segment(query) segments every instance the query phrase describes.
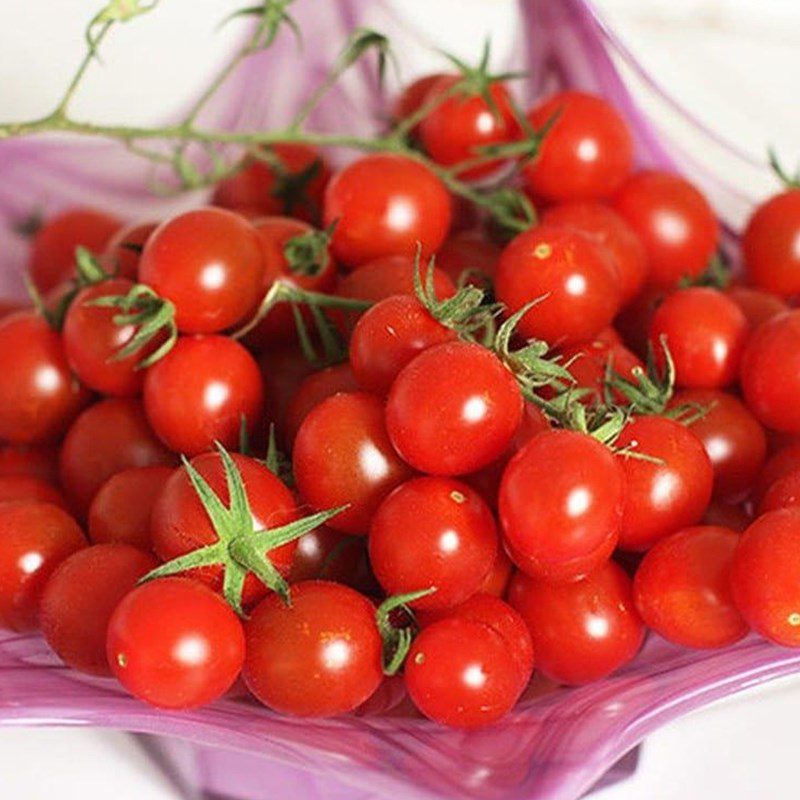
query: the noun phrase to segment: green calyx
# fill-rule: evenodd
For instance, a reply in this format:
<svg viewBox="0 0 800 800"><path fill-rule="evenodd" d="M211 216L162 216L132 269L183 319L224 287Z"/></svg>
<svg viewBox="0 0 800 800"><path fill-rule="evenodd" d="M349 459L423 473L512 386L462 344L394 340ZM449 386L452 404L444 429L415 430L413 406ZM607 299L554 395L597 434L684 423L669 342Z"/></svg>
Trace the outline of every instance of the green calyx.
<svg viewBox="0 0 800 800"><path fill-rule="evenodd" d="M416 600L429 595L436 591L436 586L426 589L390 597L383 601L376 611L376 623L383 639L383 670L385 675L390 676L395 675L401 669L418 629L414 620L413 612L408 608L408 604ZM410 619L412 624L404 627L395 627L390 620L391 612L402 607Z"/></svg>
<svg viewBox="0 0 800 800"><path fill-rule="evenodd" d="M770 167L786 189L800 189L800 166L795 170L794 174L790 174L782 165L774 148L768 148L768 159Z"/></svg>
<svg viewBox="0 0 800 800"><path fill-rule="evenodd" d="M325 230L314 230L295 236L288 240L284 246L283 251L289 270L294 274L309 277L317 276L325 270L330 261L329 247L332 234L335 227L335 223Z"/></svg>
<svg viewBox="0 0 800 800"><path fill-rule="evenodd" d="M251 572L266 586L280 595L286 604L290 603L290 587L269 559L269 551L295 540L323 524L344 510L347 506L320 512L273 529L255 529L247 495L241 475L230 455L220 443L216 446L222 460L230 500L227 506L185 457L181 459L191 482L214 528L219 541L173 559L148 573L140 582L182 573L188 570L211 566L223 566L223 596L239 616L246 617L242 602L242 597L247 574Z"/></svg>
<svg viewBox="0 0 800 800"><path fill-rule="evenodd" d="M606 395L616 391L627 400L631 413L663 415L674 393L675 377L675 366L665 337L663 335L658 342L663 354L663 370L658 367L652 345L648 343L648 354L646 368L634 367L632 371L634 380L623 377L610 366L605 377Z"/></svg>
<svg viewBox="0 0 800 800"><path fill-rule="evenodd" d="M692 287L708 287L723 290L728 287L731 281L732 277L731 267L726 261L721 253L715 253L709 261L704 271L699 275L695 277L685 277L678 283L678 288L682 289Z"/></svg>

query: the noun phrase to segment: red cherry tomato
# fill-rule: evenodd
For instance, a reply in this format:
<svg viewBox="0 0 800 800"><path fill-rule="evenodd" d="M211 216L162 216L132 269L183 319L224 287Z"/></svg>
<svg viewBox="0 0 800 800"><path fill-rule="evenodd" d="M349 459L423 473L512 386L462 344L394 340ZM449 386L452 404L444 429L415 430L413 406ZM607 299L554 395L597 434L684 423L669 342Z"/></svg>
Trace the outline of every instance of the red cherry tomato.
<svg viewBox="0 0 800 800"><path fill-rule="evenodd" d="M484 288L491 284L501 252L499 247L487 239L481 231L466 230L455 233L446 240L436 254L435 266L448 275L454 284L465 283Z"/></svg>
<svg viewBox="0 0 800 800"><path fill-rule="evenodd" d="M0 627L22 632L37 627L40 599L47 580L58 565L73 553L86 545L86 540L76 522L63 510L49 503L33 502L0 503Z"/></svg>
<svg viewBox="0 0 800 800"><path fill-rule="evenodd" d="M763 322L789 310L789 306L777 296L761 290L742 286L732 286L726 290L727 296L737 304L745 316L751 328L756 328Z"/></svg>
<svg viewBox="0 0 800 800"><path fill-rule="evenodd" d="M566 91L555 94L541 102L528 113L528 118L535 129L541 129L557 115L555 121L543 140L539 154L523 170L523 176L527 189L535 196L551 202L600 199L610 196L630 173L633 162L633 141L629 129L617 110L600 97L576 91Z"/></svg>
<svg viewBox="0 0 800 800"><path fill-rule="evenodd" d="M800 311L793 311L773 318L761 325L751 336L742 358L740 381L745 400L749 408L764 425L775 430L790 433L800 433L800 337Z"/></svg>
<svg viewBox="0 0 800 800"><path fill-rule="evenodd" d="M322 579L344 584L356 588L355 584L362 576L364 570L366 558L363 538L347 535L323 525L297 539L297 547L288 578L290 585L310 580Z"/></svg>
<svg viewBox="0 0 800 800"><path fill-rule="evenodd" d="M688 428L702 443L711 461L714 472L714 496L732 501L741 500L755 483L766 458L766 436L763 428L743 403L731 394L713 390L686 390L677 394L670 403L671 408L689 404L708 409L705 415L693 422Z"/></svg>
<svg viewBox="0 0 800 800"><path fill-rule="evenodd" d="M739 533L743 532L752 522L752 517L746 508L741 505L732 504L721 501L712 501L705 513L702 520L703 525L719 526L731 529Z"/></svg>
<svg viewBox="0 0 800 800"><path fill-rule="evenodd" d="M433 346L456 339L456 332L437 321L416 297L405 295L396 295L378 302L363 314L354 328L350 342L350 365L357 381L363 389L383 396L387 395L398 373L421 352Z"/></svg>
<svg viewBox="0 0 800 800"><path fill-rule="evenodd" d="M259 239L252 225L238 214L220 208L200 208L176 216L162 224L149 238L139 262L139 280L175 305L175 321L179 330L186 333L215 333L241 323L257 305L262 295L265 267Z"/></svg>
<svg viewBox="0 0 800 800"><path fill-rule="evenodd" d="M650 267L649 282L657 288L673 288L684 278L695 278L705 270L718 245L719 225L707 200L692 184L676 175L655 171L643 171L635 174L624 183L614 197L613 206L626 220L644 244Z"/></svg>
<svg viewBox="0 0 800 800"><path fill-rule="evenodd" d="M172 450L191 456L212 448L217 441L231 450L237 445L243 417L252 433L260 421L264 398L261 375L256 362L244 347L232 339L221 336L181 337L169 353L147 370L144 388L144 405L148 421L156 435Z"/></svg>
<svg viewBox="0 0 800 800"><path fill-rule="evenodd" d="M609 558L616 544L625 500L622 469L613 453L598 441L579 432L562 430L542 432L536 436L511 459L504 473L499 492L499 510L504 540L512 560L525 572L536 577L558 580L572 580L593 570Z"/></svg>
<svg viewBox="0 0 800 800"><path fill-rule="evenodd" d="M468 90L458 91L445 99L428 113L419 126L419 135L422 146L432 160L445 166L451 167L481 155L481 148L510 142L519 137L520 131L508 91L502 83L494 81L486 89L486 93L491 99L491 105L482 93L475 93ZM447 75L441 77L430 89L425 102L454 91L454 87L464 79L459 75ZM480 178L492 173L504 162L499 159L457 172L462 179Z"/></svg>
<svg viewBox="0 0 800 800"><path fill-rule="evenodd" d="M391 255L415 256L418 244L422 246L423 256L435 252L446 238L451 222L451 202L447 190L438 177L422 164L400 155L376 154L361 158L347 166L332 179L326 190L324 209L324 223L326 227L337 221L331 247L337 260L351 268L380 257Z"/></svg>
<svg viewBox="0 0 800 800"><path fill-rule="evenodd" d="M56 484L58 480L58 469L57 465L58 455L57 450L53 447L45 446L9 445L0 445L0 477L11 477L15 476L36 478L51 484Z"/></svg>
<svg viewBox="0 0 800 800"><path fill-rule="evenodd" d="M240 673L244 659L244 636L241 624L225 601L203 584L186 578L164 578L142 585L130 592L115 609L108 626L107 659L115 676L129 693L153 706L170 709L188 709L203 706L221 697L232 685Z"/></svg>
<svg viewBox="0 0 800 800"><path fill-rule="evenodd" d="M758 514L760 515L773 510L800 505L800 470L794 470L779 478L772 483L765 493L758 506Z"/></svg>
<svg viewBox="0 0 800 800"><path fill-rule="evenodd" d="M435 73L420 77L406 86L394 102L391 116L393 121L397 123L403 120L419 110L425 101L431 89L441 78L446 76L442 73ZM412 135L416 135L418 131L418 126L412 131Z"/></svg>
<svg viewBox="0 0 800 800"><path fill-rule="evenodd" d="M660 340L665 340L674 361L677 386L689 388L723 388L736 380L742 355L750 330L745 316L736 304L723 293L711 288L693 287L670 294L655 312L650 324L650 341L655 353L663 358Z"/></svg>
<svg viewBox="0 0 800 800"><path fill-rule="evenodd" d="M490 510L478 493L465 484L448 478L419 477L402 484L383 501L373 517L368 540L370 561L377 578L387 595L399 595L435 586L435 592L410 603L411 607L421 609L446 609L458 605L478 590L491 568L497 552L498 542L496 527Z"/></svg>
<svg viewBox="0 0 800 800"><path fill-rule="evenodd" d="M288 405L304 379L315 371L315 366L303 354L299 346L295 342L279 349L268 349L261 356L259 362L265 389L265 418L275 424L277 433L282 437Z"/></svg>
<svg viewBox="0 0 800 800"><path fill-rule="evenodd" d="M97 491L112 475L131 467L174 464L176 459L156 438L147 423L141 402L131 399L114 398L99 402L81 414L70 429L63 443L59 460L59 472L62 487L72 507L80 517L84 517Z"/></svg>
<svg viewBox="0 0 800 800"><path fill-rule="evenodd" d="M167 466L149 466L126 469L111 476L96 493L89 509L87 522L89 539L96 544L112 543L129 545L147 551L152 549L150 526L151 511L174 468Z"/></svg>
<svg viewBox="0 0 800 800"><path fill-rule="evenodd" d="M478 594L484 594L501 598L505 596L508 585L514 570L514 565L502 547L498 549L495 559L489 572L478 590Z"/></svg>
<svg viewBox="0 0 800 800"><path fill-rule="evenodd" d="M581 234L562 227L541 225L515 237L504 251L496 268L495 285L497 299L505 305L507 314L515 313L532 300L541 300L519 321L518 332L526 338L540 338L553 345L575 343L591 339L601 330L610 324L620 306L620 289L618 279L609 256L593 242Z"/></svg>
<svg viewBox="0 0 800 800"><path fill-rule="evenodd" d="M48 644L67 665L81 672L103 676L112 674L106 657L106 643L109 620L117 605L136 585L139 580L159 564L154 557L133 547L122 544L101 544L79 550L60 564L48 581L42 596L40 606L40 622L43 635Z"/></svg>
<svg viewBox="0 0 800 800"><path fill-rule="evenodd" d="M654 416L636 417L625 427L615 443L618 449L631 448L631 455L621 457L626 483L626 502L618 544L623 549L637 551L645 550L667 534L699 522L710 500L713 486L713 467L701 441L687 427L671 419ZM641 454L657 461L635 457Z"/></svg>
<svg viewBox="0 0 800 800"><path fill-rule="evenodd" d="M127 279L134 282L138 281L138 268L142 251L151 235L160 225L156 222L143 222L122 227L117 232L108 242L100 259L100 263L107 273L115 277Z"/></svg>
<svg viewBox="0 0 800 800"><path fill-rule="evenodd" d="M800 469L800 443L792 443L779 450L768 459L760 472L752 492L752 499L757 508L770 487L778 480L796 470Z"/></svg>
<svg viewBox="0 0 800 800"><path fill-rule="evenodd" d="M18 312L0 320L0 440L20 444L42 443L55 440L63 433L88 400L88 393L70 372L60 336L40 317L33 312Z"/></svg>
<svg viewBox="0 0 800 800"><path fill-rule="evenodd" d="M729 582L732 561L739 538L737 533L724 527L698 526L681 530L659 541L644 557L636 572L633 585L636 607L645 623L657 633L675 644L696 648L718 648L731 645L746 635L749 629L734 605Z"/></svg>
<svg viewBox="0 0 800 800"><path fill-rule="evenodd" d="M493 627L472 619L452 617L435 622L424 629L413 642L405 664L405 685L412 702L424 715L440 724L458 728L478 728L499 720L511 710L521 694L519 667L506 639Z"/></svg>
<svg viewBox="0 0 800 800"><path fill-rule="evenodd" d="M769 512L758 518L741 536L733 558L730 580L734 602L747 623L762 636L777 644L788 647L800 647L800 523L800 508L785 508Z"/></svg>
<svg viewBox="0 0 800 800"><path fill-rule="evenodd" d="M747 275L751 284L787 299L800 293L800 190L794 188L776 195L757 207L748 222L742 237L742 249Z"/></svg>
<svg viewBox="0 0 800 800"><path fill-rule="evenodd" d="M639 650L644 639L645 629L634 605L630 580L621 567L611 560L588 576L571 583L553 583L518 573L513 577L509 590L509 602L523 617L531 634L537 667L548 678L567 685L580 685L604 678L632 660Z"/></svg>
<svg viewBox="0 0 800 800"><path fill-rule="evenodd" d="M46 502L67 509L66 500L58 489L50 483L34 477L22 475L12 475L10 476L0 476L0 503L21 501L30 502Z"/></svg>
<svg viewBox="0 0 800 800"><path fill-rule="evenodd" d="M435 346L422 352L402 370L393 384L386 406L386 424L392 443L403 459L417 470L438 475L462 475L484 467L500 456L510 444L521 422L523 411L522 395L512 374L492 352L476 344L457 341Z"/></svg>
<svg viewBox="0 0 800 800"><path fill-rule="evenodd" d="M373 515L384 498L397 486L411 477L411 471L393 449L386 430L383 401L374 396L359 392L336 394L324 400L309 412L298 431L293 447L293 469L298 490L303 500L317 510L329 509L349 503L349 508L327 522L331 528L354 534L366 534Z"/></svg>
<svg viewBox="0 0 800 800"><path fill-rule="evenodd" d="M184 467L173 471L151 509L150 530L153 549L164 562L217 542L219 537ZM281 481L266 467L255 459L232 452L231 457L240 472L247 496L255 530L263 530L279 527L296 520L299 516L293 496ZM219 453L205 453L192 459L191 463L227 508L230 501L223 463ZM268 552L268 558L284 577L288 575L297 545L295 540ZM190 576L206 583L217 592L222 590L224 567L216 565L201 567L191 571ZM267 589L253 574L248 574L244 585L243 602L247 607L266 595Z"/></svg>
<svg viewBox="0 0 800 800"><path fill-rule="evenodd" d="M72 278L76 273L76 248L81 245L95 254L100 254L122 223L116 218L97 210L86 208L77 208L62 212L46 221L34 236L29 256L28 271L37 289L44 294L63 281Z"/></svg>
<svg viewBox="0 0 800 800"><path fill-rule="evenodd" d="M243 676L248 688L262 704L282 713L308 717L329 717L353 711L376 691L382 680L382 642L375 618L375 609L368 599L348 587L325 581L309 581L292 586L292 602L289 607L277 596L268 597L257 607L246 624L247 653Z"/></svg>
<svg viewBox="0 0 800 800"><path fill-rule="evenodd" d="M645 283L648 273L647 255L641 241L622 216L607 206L596 202L576 202L558 205L545 210L541 221L547 225L563 226L578 231L604 249L610 257L616 270L620 291L622 307L635 298Z"/></svg>

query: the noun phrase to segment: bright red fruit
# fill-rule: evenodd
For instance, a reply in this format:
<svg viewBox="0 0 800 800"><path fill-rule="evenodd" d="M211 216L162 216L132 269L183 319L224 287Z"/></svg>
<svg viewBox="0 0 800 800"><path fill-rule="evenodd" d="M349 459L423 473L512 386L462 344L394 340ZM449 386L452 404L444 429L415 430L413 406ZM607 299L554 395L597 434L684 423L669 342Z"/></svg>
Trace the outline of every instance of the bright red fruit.
<svg viewBox="0 0 800 800"><path fill-rule="evenodd" d="M22 475L11 475L9 476L0 476L0 503L21 501L32 502L47 502L65 509L67 504L62 494L55 486L50 483L34 477Z"/></svg>
<svg viewBox="0 0 800 800"><path fill-rule="evenodd" d="M727 296L735 302L744 314L751 328L755 328L763 322L789 310L787 303L779 297L765 291L743 286L732 286L726 290Z"/></svg>
<svg viewBox="0 0 800 800"><path fill-rule="evenodd" d="M455 285L471 284L483 289L491 282L502 250L480 231L466 230L454 234L445 241L436 253L435 262L437 268L448 275Z"/></svg>
<svg viewBox="0 0 800 800"><path fill-rule="evenodd" d="M138 278L138 268L143 249L152 234L160 224L156 222L144 222L124 226L109 240L100 258L101 265L108 274L118 278L123 278L136 282Z"/></svg>
<svg viewBox="0 0 800 800"><path fill-rule="evenodd" d="M800 505L800 469L790 472L774 481L765 493L758 506L758 514L761 515L767 512L781 508L796 506Z"/></svg>
<svg viewBox="0 0 800 800"><path fill-rule="evenodd" d="M0 445L0 477L29 477L44 481L55 485L58 480L57 465L58 454L55 447L48 446L8 445Z"/></svg>

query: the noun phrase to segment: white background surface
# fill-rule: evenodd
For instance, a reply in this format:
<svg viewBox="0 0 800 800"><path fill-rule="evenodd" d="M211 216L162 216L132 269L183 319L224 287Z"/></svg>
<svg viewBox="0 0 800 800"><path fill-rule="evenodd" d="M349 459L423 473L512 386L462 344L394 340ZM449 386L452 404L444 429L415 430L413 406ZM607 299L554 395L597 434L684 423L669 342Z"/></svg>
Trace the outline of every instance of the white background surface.
<svg viewBox="0 0 800 800"><path fill-rule="evenodd" d="M800 72L800 2L796 0L598 0L641 58L682 101L752 153L760 155L766 143L778 144L789 158L800 157L800 105L796 88ZM687 717L650 737L635 778L596 796L601 800L786 800L797 797L797 721L800 710L800 679L780 682ZM157 119L199 86L235 36L234 31L213 35L215 21L240 3L223 0L164 0L157 12L126 27L105 53L106 67L93 73L76 108L81 114L112 119ZM176 800L177 795L126 735L73 728L69 730L0 729L0 800ZM101 0L0 0L0 118L21 118L48 110L80 54L81 30ZM508 0L403 0L403 8L423 30L441 32L441 44L469 55L470 43L491 30L499 42L509 35Z"/></svg>

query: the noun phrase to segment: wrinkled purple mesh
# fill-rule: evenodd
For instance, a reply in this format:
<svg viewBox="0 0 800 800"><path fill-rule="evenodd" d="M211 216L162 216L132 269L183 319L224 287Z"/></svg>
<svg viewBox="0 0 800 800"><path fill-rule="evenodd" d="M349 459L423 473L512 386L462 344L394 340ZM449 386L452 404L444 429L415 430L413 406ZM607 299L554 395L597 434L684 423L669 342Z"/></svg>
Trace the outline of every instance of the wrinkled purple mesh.
<svg viewBox="0 0 800 800"><path fill-rule="evenodd" d="M535 683L518 709L498 726L468 734L442 729L413 716L397 681L390 682L358 715L336 720L312 721L278 717L239 696L195 712L159 713L127 697L114 682L85 678L58 665L37 636L0 637L0 724L91 725L178 738L147 740L147 745L187 798L226 795L245 800L274 796L357 800L394 796L409 800L468 797L503 800L573 800L601 781L623 776L635 767L635 759L619 760L656 727L708 702L800 669L800 653L777 649L752 638L721 652L688 652L652 638L634 664L616 676L585 688L566 690ZM760 168L675 104L634 61L585 0L523 0L516 68L522 60L531 71L529 97L566 85L602 93L624 112L635 134L639 164L684 169L712 195L726 222L731 224L747 198L660 134L636 105L616 67L620 63L712 146L721 148L749 169ZM78 203L114 209L127 218L151 218L197 202L202 197L153 198L142 162L111 143L51 137L0 142L0 296L19 296L25 247L12 225L43 205L49 213ZM394 31L401 21L381 2L299 0L293 8L304 32L305 46L301 55L290 36L279 37L272 49L250 60L203 115L205 122L238 130L285 123L333 58L347 30L360 23ZM378 130L385 118L385 103L370 68L356 69L313 115L312 126L323 131ZM285 78L302 74L300 84Z"/></svg>

